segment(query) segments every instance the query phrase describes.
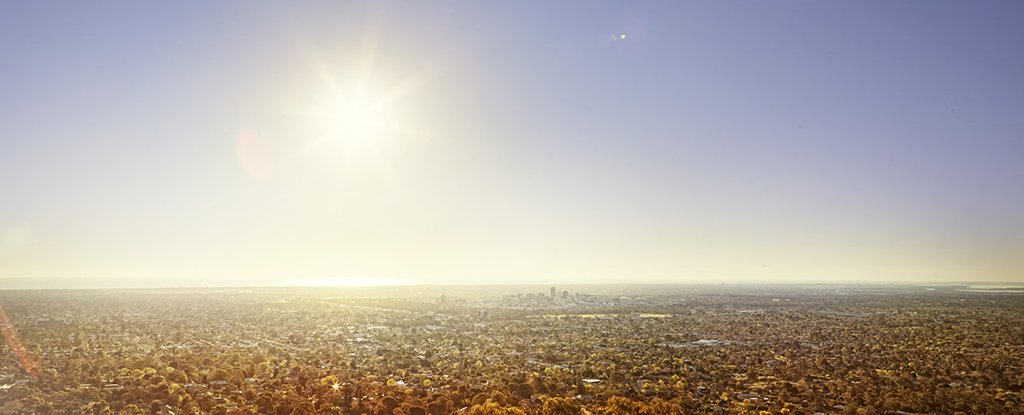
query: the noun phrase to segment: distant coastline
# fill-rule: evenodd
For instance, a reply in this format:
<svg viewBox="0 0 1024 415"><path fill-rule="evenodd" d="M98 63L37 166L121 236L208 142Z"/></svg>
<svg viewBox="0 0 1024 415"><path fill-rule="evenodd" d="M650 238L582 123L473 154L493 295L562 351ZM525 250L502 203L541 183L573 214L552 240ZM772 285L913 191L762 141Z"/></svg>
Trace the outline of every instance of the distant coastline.
<svg viewBox="0 0 1024 415"><path fill-rule="evenodd" d="M0 278L0 291L29 290L77 291L104 290L175 291L274 290L298 290L309 289L337 293L396 296L459 295L473 296L485 293L496 295L525 292L547 292L551 286L557 286L559 290L578 291L601 294L614 293L618 294L651 296L691 291L733 293L737 292L754 293L765 293L797 291L830 291L840 293L878 293L926 290L947 293L953 292L974 293L1024 293L1024 282L916 282L894 283L865 282L861 283L809 282L754 283L744 282L713 282L687 281L671 283L660 282L627 284L617 283L564 283L554 282L547 284L529 283L483 284L400 284L381 285L335 286L254 282L250 285L244 285L183 283L174 285L162 284L153 280L111 279L63 279Z"/></svg>

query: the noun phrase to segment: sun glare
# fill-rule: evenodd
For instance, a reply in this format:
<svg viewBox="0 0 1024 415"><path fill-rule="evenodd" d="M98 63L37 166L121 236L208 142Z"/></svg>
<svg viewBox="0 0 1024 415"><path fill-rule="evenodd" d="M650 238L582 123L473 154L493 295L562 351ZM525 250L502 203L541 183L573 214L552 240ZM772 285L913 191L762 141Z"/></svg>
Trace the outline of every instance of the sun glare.
<svg viewBox="0 0 1024 415"><path fill-rule="evenodd" d="M324 124L325 139L365 143L380 140L396 122L388 106L380 99L372 96L368 93L361 92L353 94L335 92L331 93L318 111Z"/></svg>
<svg viewBox="0 0 1024 415"><path fill-rule="evenodd" d="M407 105L405 93L401 86L381 89L366 79L359 79L350 83L341 83L331 80L312 96L303 109L313 138L304 150L308 154L323 154L332 163L342 161L337 166L374 165L386 171L391 169L393 160L405 144L416 133L410 127L410 121L402 109Z"/></svg>
<svg viewBox="0 0 1024 415"><path fill-rule="evenodd" d="M379 277L312 277L298 280L288 285L308 287L364 287L387 286L395 286L408 285L409 281L403 279Z"/></svg>
<svg viewBox="0 0 1024 415"><path fill-rule="evenodd" d="M434 72L431 67L417 68L409 72L397 63L382 64L378 61L376 45L372 40L364 43L362 56L351 56L343 61L333 61L312 47L302 48L308 54L314 79L297 98L294 107L304 118L294 128L306 135L300 154L320 158L343 173L349 173L354 168L368 168L389 174L397 164L396 159L409 152L409 145L421 142L426 137L417 90L429 80Z"/></svg>

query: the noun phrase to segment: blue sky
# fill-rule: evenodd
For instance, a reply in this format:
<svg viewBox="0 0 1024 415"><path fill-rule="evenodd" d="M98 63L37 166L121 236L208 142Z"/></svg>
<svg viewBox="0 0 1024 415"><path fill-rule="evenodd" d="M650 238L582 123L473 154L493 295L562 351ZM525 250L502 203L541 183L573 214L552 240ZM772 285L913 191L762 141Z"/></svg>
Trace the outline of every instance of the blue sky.
<svg viewBox="0 0 1024 415"><path fill-rule="evenodd" d="M715 2L578 3L216 2L68 4L10 3L0 16L0 282L84 286L114 279L147 286L201 285L522 282L670 282L1023 281L1024 240L1024 69L1020 2Z"/></svg>

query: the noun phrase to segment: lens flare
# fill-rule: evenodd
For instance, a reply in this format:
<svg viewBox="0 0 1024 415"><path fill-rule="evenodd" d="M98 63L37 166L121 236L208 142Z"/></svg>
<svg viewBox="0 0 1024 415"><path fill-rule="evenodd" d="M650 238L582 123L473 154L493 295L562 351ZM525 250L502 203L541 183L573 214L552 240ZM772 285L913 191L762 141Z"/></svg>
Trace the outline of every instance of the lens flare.
<svg viewBox="0 0 1024 415"><path fill-rule="evenodd" d="M237 136L235 142L236 153L241 167L246 174L252 178L264 178L270 175L271 168L270 159L265 140L255 131L244 131Z"/></svg>
<svg viewBox="0 0 1024 415"><path fill-rule="evenodd" d="M23 369L26 371L33 381L40 381L40 374L27 350L23 346L18 338L13 326L10 322L3 307L0 305L0 332L3 336L6 343L16 356Z"/></svg>

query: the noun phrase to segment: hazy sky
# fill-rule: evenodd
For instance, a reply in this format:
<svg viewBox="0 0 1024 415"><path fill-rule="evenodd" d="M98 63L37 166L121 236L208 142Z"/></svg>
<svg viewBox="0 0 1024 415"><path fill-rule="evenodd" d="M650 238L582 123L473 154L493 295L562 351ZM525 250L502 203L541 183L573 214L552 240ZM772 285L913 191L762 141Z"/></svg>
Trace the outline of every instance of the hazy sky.
<svg viewBox="0 0 1024 415"><path fill-rule="evenodd" d="M111 281L150 286L390 283L775 282L1024 281L1024 1L926 1L493 2L31 2L4 3L0 23L0 285L86 286Z"/></svg>

